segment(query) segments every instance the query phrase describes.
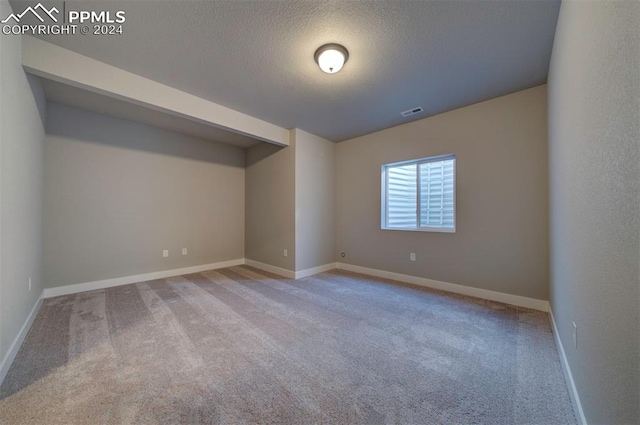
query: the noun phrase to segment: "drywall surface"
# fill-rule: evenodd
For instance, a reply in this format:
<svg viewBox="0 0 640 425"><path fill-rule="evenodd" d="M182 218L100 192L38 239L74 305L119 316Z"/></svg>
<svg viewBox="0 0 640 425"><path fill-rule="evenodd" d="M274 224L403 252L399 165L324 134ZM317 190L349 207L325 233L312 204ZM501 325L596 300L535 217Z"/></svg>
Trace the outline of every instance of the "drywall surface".
<svg viewBox="0 0 640 425"><path fill-rule="evenodd" d="M640 217L640 1L585 2L563 1L554 43L549 79L549 131L551 231L551 305L587 422L591 424L640 424L639 404L640 332L639 301ZM573 345L573 321L577 324L577 348Z"/></svg>
<svg viewBox="0 0 640 425"><path fill-rule="evenodd" d="M174 88L107 64L31 36L25 36L23 40L23 66L32 74L127 102L180 117L186 117L202 124L209 125L280 145L287 145L288 132L286 129Z"/></svg>
<svg viewBox="0 0 640 425"><path fill-rule="evenodd" d="M244 257L244 153L242 149L57 104L49 103L45 149L45 242L44 265L47 288L212 263ZM163 250L169 250L169 258L163 258ZM182 255L181 248L187 248L187 255Z"/></svg>
<svg viewBox="0 0 640 425"><path fill-rule="evenodd" d="M335 257L346 263L538 299L548 300L548 222L546 86L534 88L343 142L337 145L337 253L346 252L346 258ZM445 233L381 230L381 168L382 164L451 153L456 155L457 200L456 233ZM416 262L410 262L410 252L416 252Z"/></svg>
<svg viewBox="0 0 640 425"><path fill-rule="evenodd" d="M336 145L332 142L301 130L293 129L295 140L295 216L296 226L295 230L296 248L296 271L304 270L328 264L335 262L335 153Z"/></svg>
<svg viewBox="0 0 640 425"><path fill-rule="evenodd" d="M0 267L0 365L42 292L42 230L43 152L45 101L39 81L26 75L21 66L21 40L19 36L0 35L0 155L1 159L0 178L0 230L1 242ZM0 2L0 16L6 16L11 13L11 6L4 0ZM29 292L29 277L33 283Z"/></svg>
<svg viewBox="0 0 640 425"><path fill-rule="evenodd" d="M284 148L264 143L254 146L246 150L246 180L245 203L246 208L245 227L245 258L295 272L295 142L292 134L289 146ZM286 248L287 256L283 256Z"/></svg>

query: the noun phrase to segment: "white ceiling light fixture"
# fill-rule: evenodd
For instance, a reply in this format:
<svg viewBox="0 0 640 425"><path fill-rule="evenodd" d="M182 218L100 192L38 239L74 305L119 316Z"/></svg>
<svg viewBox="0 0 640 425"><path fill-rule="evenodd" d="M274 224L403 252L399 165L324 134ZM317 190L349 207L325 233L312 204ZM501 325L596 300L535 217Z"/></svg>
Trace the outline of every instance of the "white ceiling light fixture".
<svg viewBox="0 0 640 425"><path fill-rule="evenodd" d="M314 59L323 72L331 74L336 73L341 70L348 59L349 54L346 48L341 45L334 43L330 43L322 46L317 49L314 55Z"/></svg>

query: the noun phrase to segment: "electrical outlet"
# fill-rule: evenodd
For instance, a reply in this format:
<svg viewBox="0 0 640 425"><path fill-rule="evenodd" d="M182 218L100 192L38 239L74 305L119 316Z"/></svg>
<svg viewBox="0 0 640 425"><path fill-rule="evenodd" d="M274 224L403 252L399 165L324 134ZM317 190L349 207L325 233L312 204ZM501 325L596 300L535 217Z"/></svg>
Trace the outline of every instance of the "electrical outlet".
<svg viewBox="0 0 640 425"><path fill-rule="evenodd" d="M573 322L573 336L574 348L578 349L577 348L577 326L575 322Z"/></svg>
<svg viewBox="0 0 640 425"><path fill-rule="evenodd" d="M416 261L416 254L412 252L411 254L410 252L410 261Z"/></svg>
<svg viewBox="0 0 640 425"><path fill-rule="evenodd" d="M167 250L163 250L163 257L169 257L169 251Z"/></svg>
<svg viewBox="0 0 640 425"><path fill-rule="evenodd" d="M284 249L283 254L284 257L288 257L288 250L286 249Z"/></svg>
<svg viewBox="0 0 640 425"><path fill-rule="evenodd" d="M32 279L33 278L29 277L28 282L28 290L31 291L32 287Z"/></svg>
<svg viewBox="0 0 640 425"><path fill-rule="evenodd" d="M187 248L183 248L182 251L182 255L185 256L188 254Z"/></svg>

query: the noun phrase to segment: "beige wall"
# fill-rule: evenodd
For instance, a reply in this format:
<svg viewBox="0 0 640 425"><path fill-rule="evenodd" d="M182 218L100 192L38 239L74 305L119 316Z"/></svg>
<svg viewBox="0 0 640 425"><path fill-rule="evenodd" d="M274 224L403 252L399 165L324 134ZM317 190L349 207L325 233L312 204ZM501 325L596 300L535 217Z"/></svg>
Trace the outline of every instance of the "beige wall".
<svg viewBox="0 0 640 425"><path fill-rule="evenodd" d="M42 182L44 126L43 119L45 104L44 96L38 80L26 77L21 65L21 41L19 36L1 35L0 40L0 151L0 230L1 240L0 263L0 382L8 364L3 362L7 353L41 294L43 288L41 263L42 251ZM9 4L3 0L0 3L0 16L7 16L11 11ZM32 288L29 292L28 278L32 277Z"/></svg>
<svg viewBox="0 0 640 425"><path fill-rule="evenodd" d="M52 287L206 264L244 257L244 151L232 146L195 138L128 121L56 104L49 104L45 148L45 208L44 267L47 287ZM188 248L188 256L181 256L181 248ZM170 256L164 259L161 252L169 249Z"/></svg>
<svg viewBox="0 0 640 425"><path fill-rule="evenodd" d="M588 424L640 424L640 266L640 2L585 2L563 1L555 37L549 78L549 137L551 216L551 306ZM573 321L578 327L577 349L573 344Z"/></svg>
<svg viewBox="0 0 640 425"><path fill-rule="evenodd" d="M295 128L294 132L295 144L295 214L296 226L295 230L296 248L296 270L299 271L336 262L335 260L335 143Z"/></svg>
<svg viewBox="0 0 640 425"><path fill-rule="evenodd" d="M292 271L295 270L295 142L291 136L290 147L282 148L264 143L257 145L246 150L246 186L245 203L246 207L245 228L245 258ZM288 249L288 256L284 257L283 250Z"/></svg>
<svg viewBox="0 0 640 425"><path fill-rule="evenodd" d="M546 107L546 86L541 86L343 142L337 145L337 252L344 251L347 257L338 260L346 263L544 300L548 299L548 255ZM457 181L457 230L455 234L444 233L380 230L381 164L450 153L456 153ZM416 253L417 261L409 262L410 251Z"/></svg>

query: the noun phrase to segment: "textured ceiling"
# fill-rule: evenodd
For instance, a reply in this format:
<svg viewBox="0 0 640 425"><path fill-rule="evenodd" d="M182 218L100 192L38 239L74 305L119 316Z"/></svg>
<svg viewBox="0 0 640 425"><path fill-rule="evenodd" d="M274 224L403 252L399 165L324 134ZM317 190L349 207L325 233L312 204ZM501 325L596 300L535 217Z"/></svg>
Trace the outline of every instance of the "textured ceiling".
<svg viewBox="0 0 640 425"><path fill-rule="evenodd" d="M127 19L120 36L45 36L46 40L99 60L287 128L298 127L336 142L541 84L546 80L560 2L528 0L426 1L401 1L355 2L325 1L112 1L66 2L66 8L125 10ZM313 59L314 49L327 42L339 42L349 49L350 57L341 73L329 75L320 71ZM421 105L426 112L403 119L399 112ZM14 9L24 7L13 1Z"/></svg>

